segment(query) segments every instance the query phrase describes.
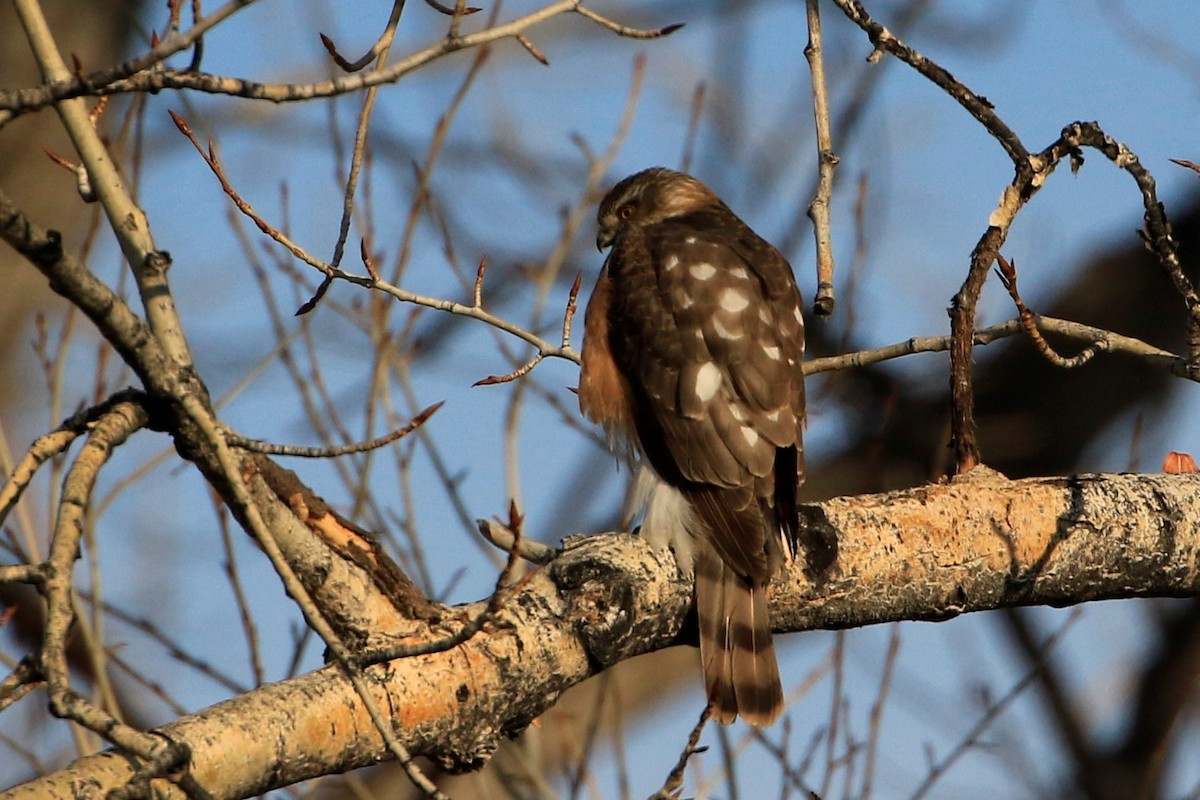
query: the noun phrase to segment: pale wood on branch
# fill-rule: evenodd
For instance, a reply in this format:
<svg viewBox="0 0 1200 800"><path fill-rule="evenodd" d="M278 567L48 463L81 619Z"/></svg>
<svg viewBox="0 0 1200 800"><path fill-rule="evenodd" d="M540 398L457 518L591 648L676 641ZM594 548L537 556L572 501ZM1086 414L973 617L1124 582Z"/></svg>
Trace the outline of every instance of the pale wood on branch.
<svg viewBox="0 0 1200 800"><path fill-rule="evenodd" d="M864 625L898 619L943 619L961 613L1015 605L1062 605L1109 598L1191 595L1197 591L1200 568L1200 475L1094 475L1010 481L982 467L955 481L881 495L839 498L803 508L810 542L773 590L773 622L778 632ZM571 686L621 660L678 642L690 600L690 584L679 578L669 554L656 554L634 536L615 534L587 538L533 575L505 606L497 621L458 648L372 667L365 673L378 703L391 714L398 738L413 755L427 755L447 766L463 768L485 762L503 736L518 733ZM216 798L244 798L321 774L344 771L385 758L387 753L361 702L339 667L335 665L228 700L162 727L161 733L190 747L193 777ZM72 788L89 783L97 795L128 780L132 766L123 756L106 753L78 760L63 770L0 794L2 799L73 797ZM438 623L479 612L481 603L454 610Z"/></svg>

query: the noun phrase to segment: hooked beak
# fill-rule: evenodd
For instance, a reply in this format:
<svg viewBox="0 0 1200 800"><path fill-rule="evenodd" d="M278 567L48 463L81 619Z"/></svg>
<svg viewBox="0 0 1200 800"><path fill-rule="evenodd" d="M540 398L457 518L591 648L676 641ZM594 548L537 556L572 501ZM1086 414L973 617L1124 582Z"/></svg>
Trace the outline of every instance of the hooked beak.
<svg viewBox="0 0 1200 800"><path fill-rule="evenodd" d="M602 228L597 235L596 242L598 250L602 251L611 246L615 238L615 234L611 231Z"/></svg>

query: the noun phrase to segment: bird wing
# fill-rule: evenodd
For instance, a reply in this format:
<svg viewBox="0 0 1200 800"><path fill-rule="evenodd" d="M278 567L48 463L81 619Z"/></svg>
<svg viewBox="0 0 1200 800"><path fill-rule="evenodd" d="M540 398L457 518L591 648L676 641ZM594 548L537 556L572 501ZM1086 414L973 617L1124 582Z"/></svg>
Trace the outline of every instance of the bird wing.
<svg viewBox="0 0 1200 800"><path fill-rule="evenodd" d="M686 492L713 533L713 545L724 560L740 574L761 579L775 570L766 556L768 525L762 516L772 511L782 484L785 504L793 508L803 411L801 299L789 265L779 253L723 206L628 231L618 239L605 267L618 290L612 292L610 314L612 352L631 386L637 434L647 458L664 479ZM775 475L780 453L791 469L791 478Z"/></svg>

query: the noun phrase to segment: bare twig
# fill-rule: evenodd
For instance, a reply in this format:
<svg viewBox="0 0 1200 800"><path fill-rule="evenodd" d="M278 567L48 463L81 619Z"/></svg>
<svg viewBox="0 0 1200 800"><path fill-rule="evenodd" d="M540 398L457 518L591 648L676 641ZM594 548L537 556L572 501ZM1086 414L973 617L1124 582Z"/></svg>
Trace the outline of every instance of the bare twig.
<svg viewBox="0 0 1200 800"><path fill-rule="evenodd" d="M365 95L356 128L354 145L347 179L343 195L343 209L337 237L331 262L334 267L340 265L349 231L355 196L364 155L369 123L375 104L378 87L370 87ZM368 53L360 59L361 65L356 68L349 64L342 67L348 71L355 71L373 59L377 59L377 68L384 68L406 0L395 0L390 16L383 33ZM323 34L322 41L336 60L338 56L331 44Z"/></svg>
<svg viewBox="0 0 1200 800"><path fill-rule="evenodd" d="M838 739L843 718L845 646L845 631L835 631L830 658L832 666L831 705L828 717L829 722L825 735L825 763L821 785L817 793L821 797L828 797L834 776L842 764L837 755Z"/></svg>
<svg viewBox="0 0 1200 800"><path fill-rule="evenodd" d="M705 84L702 82L697 84L693 92L689 115L687 131L685 135L680 164L680 170L685 173L690 171L695 149L704 102L706 90Z"/></svg>
<svg viewBox="0 0 1200 800"><path fill-rule="evenodd" d="M341 55L332 39L323 33L318 34L321 42L338 67L347 72L355 72L359 71L372 62L379 54L383 46L383 38L389 34L385 29L385 34L363 55L354 61L350 61Z"/></svg>
<svg viewBox="0 0 1200 800"><path fill-rule="evenodd" d="M1012 703L1021 694L1037 679L1041 671L1040 665L1080 617L1080 609L1073 610L1061 627L1043 643L1038 659L1031 669L1007 692L988 707L983 715L960 742L943 758L931 764L928 774L911 796L911 800L918 800L926 795L962 755L978 744L980 736Z"/></svg>
<svg viewBox="0 0 1200 800"><path fill-rule="evenodd" d="M1000 119L991 103L972 91L939 65L904 43L887 28L870 17L860 0L832 0L846 16L866 32L876 51L872 55L872 60L878 60L881 53L887 52L910 66L944 91L981 123L1002 146L1018 168L1028 171L1029 153L1014 132Z"/></svg>
<svg viewBox="0 0 1200 800"><path fill-rule="evenodd" d="M581 15L595 22L622 37L638 39L652 39L669 35L684 27L684 23L669 24L661 28L655 29L640 29L620 24L601 15L585 7L582 3L578 3L572 10Z"/></svg>
<svg viewBox="0 0 1200 800"><path fill-rule="evenodd" d="M415 416L409 423L385 435L366 442L360 442L334 447L312 447L289 445L282 445L245 437L232 432L226 432L226 438L230 445L254 452L272 455L311 458L330 458L375 450L397 441L420 427L444 404L443 400L428 407Z"/></svg>
<svg viewBox="0 0 1200 800"><path fill-rule="evenodd" d="M509 551L505 565L497 579L494 590L483 610L453 634L438 640L399 644L376 648L359 653L354 656L356 663L363 667L396 659L442 652L456 647L468 641L489 624L495 621L505 602L524 586L532 572L528 573L524 578L514 581L517 566L521 561L523 519L519 512L515 501L510 501L508 530L514 535L514 545Z"/></svg>
<svg viewBox="0 0 1200 800"><path fill-rule="evenodd" d="M214 145L210 142L207 149L201 147L191 127L182 116L173 111L168 111L169 115L180 132L189 140L218 180L223 190L243 214L252 220L261 231L286 248L297 258L324 273L327 278L340 277L350 280L352 276L341 274L337 268L311 255L282 232L273 226L257 213L249 203L241 197L228 180L221 164ZM325 287L318 293L323 293Z"/></svg>
<svg viewBox="0 0 1200 800"><path fill-rule="evenodd" d="M818 0L806 0L806 8L809 38L804 52L810 68L817 139L819 174L818 190L809 207L808 214L813 223L816 247L818 285L813 307L817 315L827 317L832 314L835 300L833 278L835 265L833 256L830 211L835 170L840 160L833 148L822 44L821 26Z"/></svg>
<svg viewBox="0 0 1200 800"><path fill-rule="evenodd" d="M1104 338L1095 340L1074 357L1068 358L1059 355L1045 339L1039 330L1036 315L1027 308L1018 292L1016 266L998 254L996 272L1017 308L1022 327L1037 349L1048 361L1062 368L1074 368L1086 363L1099 353L1109 349L1108 340Z"/></svg>
<svg viewBox="0 0 1200 800"><path fill-rule="evenodd" d="M582 279L582 272L577 273L570 290L566 307L564 313L562 328L562 346L565 347L569 346L571 337L572 323L577 310L577 298L581 287Z"/></svg>
<svg viewBox="0 0 1200 800"><path fill-rule="evenodd" d="M99 472L119 445L148 422L149 416L142 404L126 401L114 405L99 417L88 435L88 439L66 475L48 559L43 568L42 592L46 600L47 612L40 662L47 685L51 709L56 714L73 720L115 744L148 760L156 760L172 749L164 739L134 729L90 702L72 688L66 653L69 632L77 618L74 606L73 567L79 556L85 525L85 516ZM178 754L172 752L168 759L174 761Z"/></svg>
<svg viewBox="0 0 1200 800"><path fill-rule="evenodd" d="M448 16L473 14L478 12L482 9L476 7L451 8L435 0L424 0L428 5L440 13Z"/></svg>
<svg viewBox="0 0 1200 800"><path fill-rule="evenodd" d="M422 163L413 165L416 176L416 185L409 208L402 239L391 280L398 284L402 281L409 264L413 240L416 235L418 221L429 202L430 194L429 184L441 154L451 126L457 116L468 93L475 83L490 54L489 48L484 47L478 52L443 113L438 118L428 150Z"/></svg>
<svg viewBox="0 0 1200 800"><path fill-rule="evenodd" d="M210 493L220 532L225 557L223 567L234 597L246 642L248 655L255 686L261 686L266 678L260 653L258 630L255 624L249 603L239 575L237 559L230 528L228 511L216 493Z"/></svg>
<svg viewBox="0 0 1200 800"><path fill-rule="evenodd" d="M995 256L1006 237L1011 214L1002 224L994 213L990 226L973 251L968 275L951 303L951 333L954 338L951 353L951 437L958 473L966 472L980 462L974 415L971 357L976 306L986 277ZM990 103L973 92L940 66L903 43L887 28L870 17L862 3L857 0L833 0L843 13L865 31L876 49L871 58L876 61L882 53L888 52L908 64L956 100L991 133L1013 160L1017 176L1009 190L1020 187L1028 192L1013 191L1010 197L1022 199L1012 204L1012 215L1032 193L1033 168L1028 151L1018 138L998 116Z"/></svg>
<svg viewBox="0 0 1200 800"><path fill-rule="evenodd" d="M476 520L479 532L486 540L502 551L509 554L516 553L522 558L535 564L547 564L554 560L559 551L552 547L537 541L521 537L508 526L497 521L480 518Z"/></svg>
<svg viewBox="0 0 1200 800"><path fill-rule="evenodd" d="M57 103L56 109L64 126L91 179L90 184L103 208L137 283L148 326L159 346L182 369L192 369L193 362L166 279L169 256L155 246L148 219L129 194L125 182L97 132L89 111L81 97ZM70 78L70 72L63 61L39 4L34 0L15 0L14 5L38 64L46 81L62 81Z"/></svg>
<svg viewBox="0 0 1200 800"><path fill-rule="evenodd" d="M501 375L491 375L474 382L472 386L480 386L495 385L510 382L525 376L545 358L545 354L539 352L533 356L530 360L519 366L511 372Z"/></svg>
<svg viewBox="0 0 1200 800"><path fill-rule="evenodd" d="M868 798L872 796L874 774L881 735L881 727L883 712L889 698L892 678L898 658L900 646L900 624L892 624L890 631L888 648L880 678L880 685L874 702L871 708L862 783L858 796L862 798Z"/></svg>
<svg viewBox="0 0 1200 800"><path fill-rule="evenodd" d="M240 694L248 691L249 687L222 672L210 663L187 651L167 633L148 619L134 615L108 602L100 604L105 614L139 631L160 644L171 658L183 665L191 668L233 694ZM85 591L80 591L80 597L97 606L91 595Z"/></svg>
<svg viewBox="0 0 1200 800"><path fill-rule="evenodd" d="M572 209L564 215L558 240L536 275L537 292L529 318L528 330L539 330L550 293L565 263L578 230L594 212L595 196L611 164L615 159L631 128L641 95L645 73L646 57L640 53L634 60L630 85L617 127L605 151L599 158L589 157L587 176L578 200ZM508 496L521 504L520 460L518 453L519 422L525 396L525 381L516 384L506 411L504 433L505 477ZM540 349L532 359L517 367L508 380L525 375L549 354ZM568 333L573 310L564 315L564 334ZM569 310L573 304L573 296L578 288L573 288L567 305ZM561 341L569 347L569 338L565 335Z"/></svg>
<svg viewBox="0 0 1200 800"><path fill-rule="evenodd" d="M37 668L32 657L26 655L0 684L0 711L3 711L42 684L41 674ZM5 615L6 616L16 608L11 608Z"/></svg>
<svg viewBox="0 0 1200 800"><path fill-rule="evenodd" d="M1188 377L1186 359L1138 340L1080 323L1048 317L1038 317L1038 323L1040 328L1088 345L1102 339L1108 342L1108 352L1129 354L1181 377ZM804 363L805 375L868 365L915 353L949 351L954 343L953 336L914 337L885 347L809 360ZM1024 328L1019 318L975 331L972 343L985 346L999 339L1023 333Z"/></svg>
<svg viewBox="0 0 1200 800"><path fill-rule="evenodd" d="M523 34L517 34L514 38L518 43L522 45L531 56L544 65L549 65L549 62L545 55Z"/></svg>
<svg viewBox="0 0 1200 800"><path fill-rule="evenodd" d="M171 53L183 49L219 20L216 12L206 19L203 31L194 26L186 35L163 42L149 53L117 69L54 81L36 89L0 92L0 127L18 114L28 113L64 99L84 96L183 89L269 101L274 103L295 102L350 93L374 86L396 82L407 74L451 53L514 37L552 18L568 12L575 12L620 36L635 38L657 38L678 30L682 24L668 25L659 29L643 30L621 25L584 7L581 0L558 0L508 23L490 26L472 34L444 38L432 45L405 58L389 67L351 74L335 79L311 83L280 84L223 76L191 69L151 68ZM247 3L234 0L223 9L231 13Z"/></svg>
<svg viewBox="0 0 1200 800"><path fill-rule="evenodd" d="M39 467L51 458L65 451L75 439L86 432L104 415L108 413L118 404L129 402L141 403L145 398L140 392L126 391L117 394L98 405L80 410L64 421L53 431L36 439L15 467L4 486L0 490L0 523L1 525L30 482Z"/></svg>
<svg viewBox="0 0 1200 800"><path fill-rule="evenodd" d="M699 739L711 715L711 706L705 705L696 724L693 728L677 761L661 787L656 793L650 796L649 800L676 800L679 796L679 792L682 786L684 773L691 756L705 752L707 747L698 746Z"/></svg>
<svg viewBox="0 0 1200 800"><path fill-rule="evenodd" d="M476 273L475 280L473 285L472 302L474 308L483 309L482 293L487 264L486 256L481 258Z"/></svg>
<svg viewBox="0 0 1200 800"><path fill-rule="evenodd" d="M21 102L20 94L0 91L0 127L19 114L64 99L94 94L94 88L142 73L163 62L173 54L197 45L205 33L235 13L253 4L256 0L231 0L206 17L195 19L193 26L183 33L178 31L178 17L173 15L171 25L173 35L152 44L151 50L110 70L82 75L71 73L71 79L53 78L33 95L26 95L27 102ZM194 59L189 71L198 69L198 62Z"/></svg>
<svg viewBox="0 0 1200 800"><path fill-rule="evenodd" d="M386 281L350 274L312 256L283 233L259 216L228 182L213 149L206 152L200 146L186 121L172 112L177 126L189 139L221 183L223 188L241 211L253 221L259 229L286 248L298 258L331 278L345 281L363 287L379 290L402 301L476 319L523 340L534 346L546 357L556 357L579 363L579 354L572 348L553 345L530 331L477 307L464 305L454 301L431 297L403 290Z"/></svg>
<svg viewBox="0 0 1200 800"><path fill-rule="evenodd" d="M1154 181L1130 150L1104 133L1096 123L1075 122L1063 129L1059 139L1038 154L1030 154L1015 133L1001 120L990 103L966 87L944 69L903 43L882 25L871 18L859 0L834 0L835 4L867 33L876 48L875 57L885 51L904 61L949 94L987 129L1013 161L1015 174L972 253L968 274L951 305L951 437L958 473L967 472L981 460L976 434L971 366L976 306L988 273L1006 239L1015 216L1038 191L1063 157L1068 157L1074 170L1083 162L1079 147L1094 147L1134 178L1143 196L1145 227L1143 236L1180 293L1187 310L1187 358L1182 361L1184 376L1200 380L1200 295L1180 268L1174 240L1162 205L1158 202Z"/></svg>

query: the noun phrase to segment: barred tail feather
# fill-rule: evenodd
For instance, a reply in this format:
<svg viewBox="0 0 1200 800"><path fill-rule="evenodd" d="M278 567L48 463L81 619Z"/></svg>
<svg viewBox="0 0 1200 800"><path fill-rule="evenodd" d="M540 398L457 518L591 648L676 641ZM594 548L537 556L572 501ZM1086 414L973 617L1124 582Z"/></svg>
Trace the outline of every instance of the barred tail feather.
<svg viewBox="0 0 1200 800"><path fill-rule="evenodd" d="M783 696L774 647L771 636L765 584L757 584L733 571L709 546L700 546L696 555L696 603L699 625L700 654L707 695L716 720L724 724L732 723L739 714L746 723L763 726L771 725L783 709Z"/></svg>

